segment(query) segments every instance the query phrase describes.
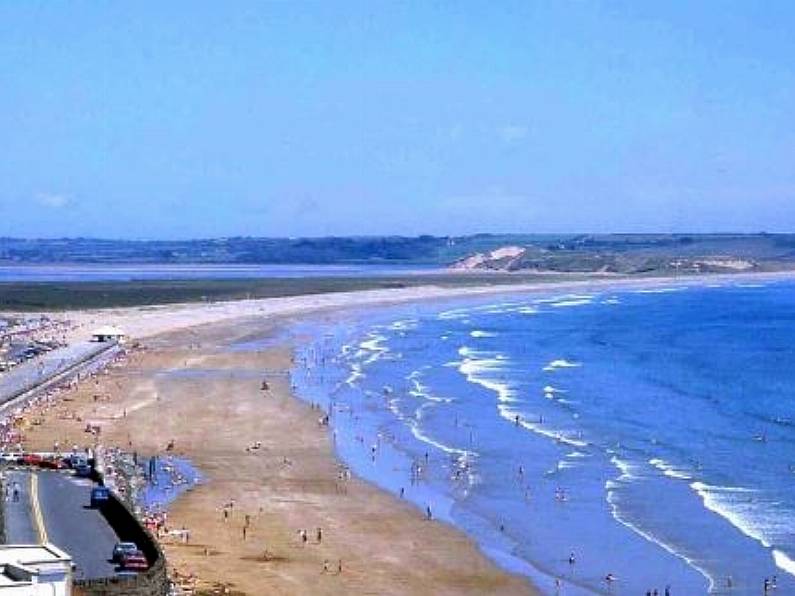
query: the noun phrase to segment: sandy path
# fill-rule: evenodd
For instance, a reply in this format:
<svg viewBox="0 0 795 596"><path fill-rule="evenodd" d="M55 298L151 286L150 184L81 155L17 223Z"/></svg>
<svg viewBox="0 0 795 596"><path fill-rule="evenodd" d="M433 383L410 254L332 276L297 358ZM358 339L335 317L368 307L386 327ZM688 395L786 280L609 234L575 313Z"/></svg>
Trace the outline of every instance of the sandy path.
<svg viewBox="0 0 795 596"><path fill-rule="evenodd" d="M533 594L532 588L524 580L501 572L461 533L440 523L425 521L418 510L357 479L340 481L327 430L317 425L319 413L290 395L287 377L279 374L290 366L290 346L279 346L259 352L228 352L221 347L252 332L251 322L208 326L151 338L146 351L134 355L126 366L114 368L94 382L85 383L61 405L43 414L43 423L28 430L28 446L48 449L56 439L63 445L86 444L85 420L101 423L103 444L131 446L142 453L158 453L173 438L178 452L190 458L206 477L206 482L180 498L170 511L170 527L191 529L190 545L166 544L167 559L181 572L196 573L206 584L225 583L239 594ZM230 520L224 521L220 507L232 498L236 503ZM266 395L259 387L266 369L272 390ZM244 542L242 532L245 515L251 516L251 527ZM308 529L310 542L302 546L298 530ZM245 447L261 440L262 449L246 454ZM318 526L323 532L321 545L315 539ZM64 419L66 410L81 420ZM332 573L322 572L327 559ZM343 572L336 572L341 559Z"/></svg>

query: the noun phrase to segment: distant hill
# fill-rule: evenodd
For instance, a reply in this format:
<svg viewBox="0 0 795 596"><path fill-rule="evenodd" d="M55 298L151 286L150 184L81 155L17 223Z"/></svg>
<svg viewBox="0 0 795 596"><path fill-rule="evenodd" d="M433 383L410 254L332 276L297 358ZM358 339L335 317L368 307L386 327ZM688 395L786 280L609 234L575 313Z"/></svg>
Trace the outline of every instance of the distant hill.
<svg viewBox="0 0 795 596"><path fill-rule="evenodd" d="M704 268L745 267L746 261L754 268L767 268L795 262L795 234L708 234L704 235L664 234L553 235L480 234L454 237L427 236L409 237L398 236L299 238L258 238L246 237L168 241L138 241L77 238L71 239L30 239L0 238L0 263L196 263L219 264L305 264L386 263L450 265L477 254L484 255L504 247L517 247L522 254L507 255L509 265L484 262L471 268L490 270L602 271L637 272L645 269L657 270L705 261ZM683 260L679 265L672 264L676 259Z"/></svg>
<svg viewBox="0 0 795 596"><path fill-rule="evenodd" d="M726 273L760 271L795 267L795 237L784 235L757 234L753 235L631 235L581 236L544 244L532 243L499 247L490 251L471 254L453 263L450 268L457 271L492 271L513 272L635 274L696 273Z"/></svg>

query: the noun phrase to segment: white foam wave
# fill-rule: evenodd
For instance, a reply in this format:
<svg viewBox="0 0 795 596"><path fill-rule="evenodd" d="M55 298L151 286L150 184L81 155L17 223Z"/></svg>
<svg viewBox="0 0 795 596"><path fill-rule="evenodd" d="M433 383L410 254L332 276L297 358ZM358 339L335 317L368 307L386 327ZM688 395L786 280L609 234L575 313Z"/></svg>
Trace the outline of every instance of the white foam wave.
<svg viewBox="0 0 795 596"><path fill-rule="evenodd" d="M509 312L519 303L498 303L496 304L491 304L453 309L442 312L436 315L438 320L465 320L469 317L475 314L500 314Z"/></svg>
<svg viewBox="0 0 795 596"><path fill-rule="evenodd" d="M755 501L755 495L759 496L755 490L737 487L713 486L697 481L690 484L691 488L700 496L706 508L727 520L744 534L757 541L766 548L771 548L772 544L767 534L774 529L759 513L759 503Z"/></svg>
<svg viewBox="0 0 795 596"><path fill-rule="evenodd" d="M566 393L566 391L561 389L555 388L554 386L548 385L543 388L543 392L545 393L549 393L553 394L558 393Z"/></svg>
<svg viewBox="0 0 795 596"><path fill-rule="evenodd" d="M474 338L484 338L497 337L496 333L479 330L474 330L470 332L470 336Z"/></svg>
<svg viewBox="0 0 795 596"><path fill-rule="evenodd" d="M449 398L445 398L433 395L430 391L430 388L419 381L417 377L410 378L410 380L412 387L408 392L411 396L433 402L438 403L451 403L453 400Z"/></svg>
<svg viewBox="0 0 795 596"><path fill-rule="evenodd" d="M559 469L568 469L577 467L582 465L578 463L570 460L562 460L557 463L558 470Z"/></svg>
<svg viewBox="0 0 795 596"><path fill-rule="evenodd" d="M620 472L619 481L629 481L640 477L640 473L641 467L635 463L620 459L614 455L610 461Z"/></svg>
<svg viewBox="0 0 795 596"><path fill-rule="evenodd" d="M382 344L388 340L385 336L373 332L368 334L366 339L359 344L359 350L356 356L364 359L362 364L368 365L373 363L380 359L390 352L389 348Z"/></svg>
<svg viewBox="0 0 795 596"><path fill-rule="evenodd" d="M419 321L418 319L407 319L395 321L387 328L393 331L406 331L416 329L418 325Z"/></svg>
<svg viewBox="0 0 795 596"><path fill-rule="evenodd" d="M353 387L359 379L365 376L361 369L361 365L357 363L353 363L351 366L351 372L347 379L346 379L345 383Z"/></svg>
<svg viewBox="0 0 795 596"><path fill-rule="evenodd" d="M659 288L649 288L637 290L633 293L640 294L658 294L671 293L676 292L683 291L684 288L676 287L661 287Z"/></svg>
<svg viewBox="0 0 795 596"><path fill-rule="evenodd" d="M507 382L493 378L493 374L503 371L510 360L506 355L496 352L477 351L463 345L458 351L464 360L457 363L458 371L465 376L468 382L479 385L496 393L500 403L509 403L517 401L514 388Z"/></svg>
<svg viewBox="0 0 795 596"><path fill-rule="evenodd" d="M674 547L629 521L622 513L618 501L617 494L621 487L625 485L627 480L631 480L632 476L631 472L632 464L614 458L610 460L621 470L621 476L616 480L607 480L605 484L607 502L610 507L612 516L617 521L649 542L655 544L674 556L684 561L703 576L709 583L708 592L712 592L716 584L714 579L701 567L691 559L675 549Z"/></svg>
<svg viewBox="0 0 795 596"><path fill-rule="evenodd" d="M475 452L451 446L436 440L426 434L422 429L419 422L424 416L423 411L432 404L426 404L418 408L415 414L415 418L408 418L397 412L396 416L408 426L411 433L417 440L433 447L451 456L455 459L457 469L466 472L467 484L470 488L479 482L480 478L475 472L473 464L477 458L477 454Z"/></svg>
<svg viewBox="0 0 795 596"><path fill-rule="evenodd" d="M546 298L541 298L534 301L535 304L550 304L561 303L569 301L576 301L593 300L594 296L587 294L567 294Z"/></svg>
<svg viewBox="0 0 795 596"><path fill-rule="evenodd" d="M515 424L519 415L519 425L523 428L539 435L553 440L558 443L567 445L571 447L584 448L590 444L577 433L566 431L559 431L547 428L541 423L529 421L522 417L520 412L505 404L498 404L498 411L503 418L510 421Z"/></svg>
<svg viewBox="0 0 795 596"><path fill-rule="evenodd" d="M545 371L550 372L560 369L567 368L573 368L580 367L582 364L562 359L558 359L552 361L542 369Z"/></svg>
<svg viewBox="0 0 795 596"><path fill-rule="evenodd" d="M564 301L550 303L550 306L556 308L570 307L586 305L591 304L593 300L589 299L584 299L562 300Z"/></svg>
<svg viewBox="0 0 795 596"><path fill-rule="evenodd" d="M664 475L672 478L684 480L691 480L693 479L691 475L685 471L662 459L658 458L651 458L648 463L663 472Z"/></svg>
<svg viewBox="0 0 795 596"><path fill-rule="evenodd" d="M772 553L774 561L777 567L795 577L795 560L791 559L787 554L777 549L773 549Z"/></svg>

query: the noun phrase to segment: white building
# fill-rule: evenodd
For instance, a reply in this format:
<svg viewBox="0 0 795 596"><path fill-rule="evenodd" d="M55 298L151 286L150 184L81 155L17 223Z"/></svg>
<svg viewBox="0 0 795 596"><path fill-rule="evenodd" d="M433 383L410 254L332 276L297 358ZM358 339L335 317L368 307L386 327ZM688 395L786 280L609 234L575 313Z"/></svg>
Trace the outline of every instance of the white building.
<svg viewBox="0 0 795 596"><path fill-rule="evenodd" d="M0 596L72 596L72 558L67 554L50 543L39 545L0 545Z"/></svg>
<svg viewBox="0 0 795 596"><path fill-rule="evenodd" d="M122 342L126 336L124 332L117 327L107 325L95 329L92 333L92 341L101 342L106 342L117 341Z"/></svg>

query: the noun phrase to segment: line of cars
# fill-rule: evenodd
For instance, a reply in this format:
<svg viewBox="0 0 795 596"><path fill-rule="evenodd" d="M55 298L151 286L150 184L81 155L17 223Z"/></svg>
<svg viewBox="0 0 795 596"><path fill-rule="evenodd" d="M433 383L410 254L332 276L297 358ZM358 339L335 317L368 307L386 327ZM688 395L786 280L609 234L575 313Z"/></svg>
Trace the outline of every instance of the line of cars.
<svg viewBox="0 0 795 596"><path fill-rule="evenodd" d="M81 452L74 452L65 456L53 454L23 453L6 453L0 454L0 461L9 464L36 467L43 469L60 470L65 470L72 469L77 477L90 478L93 473L92 463L88 454Z"/></svg>
<svg viewBox="0 0 795 596"><path fill-rule="evenodd" d="M111 561L117 565L117 573L120 575L133 574L149 569L149 564L146 557L134 542L119 542L114 547L112 552ZM111 497L109 488L105 486L96 486L92 488L90 495L90 507L100 509L106 505Z"/></svg>
<svg viewBox="0 0 795 596"><path fill-rule="evenodd" d="M64 456L49 454L21 453L0 453L0 461L7 464L37 467L41 469L60 470L73 470L76 477L91 478L94 474L93 462L87 453L80 452L74 452ZM117 575L123 575L134 574L149 569L149 564L144 554L134 542L120 542L115 545L111 555L111 561L117 565ZM111 499L110 489L102 485L92 486L90 493L90 508L101 510Z"/></svg>

